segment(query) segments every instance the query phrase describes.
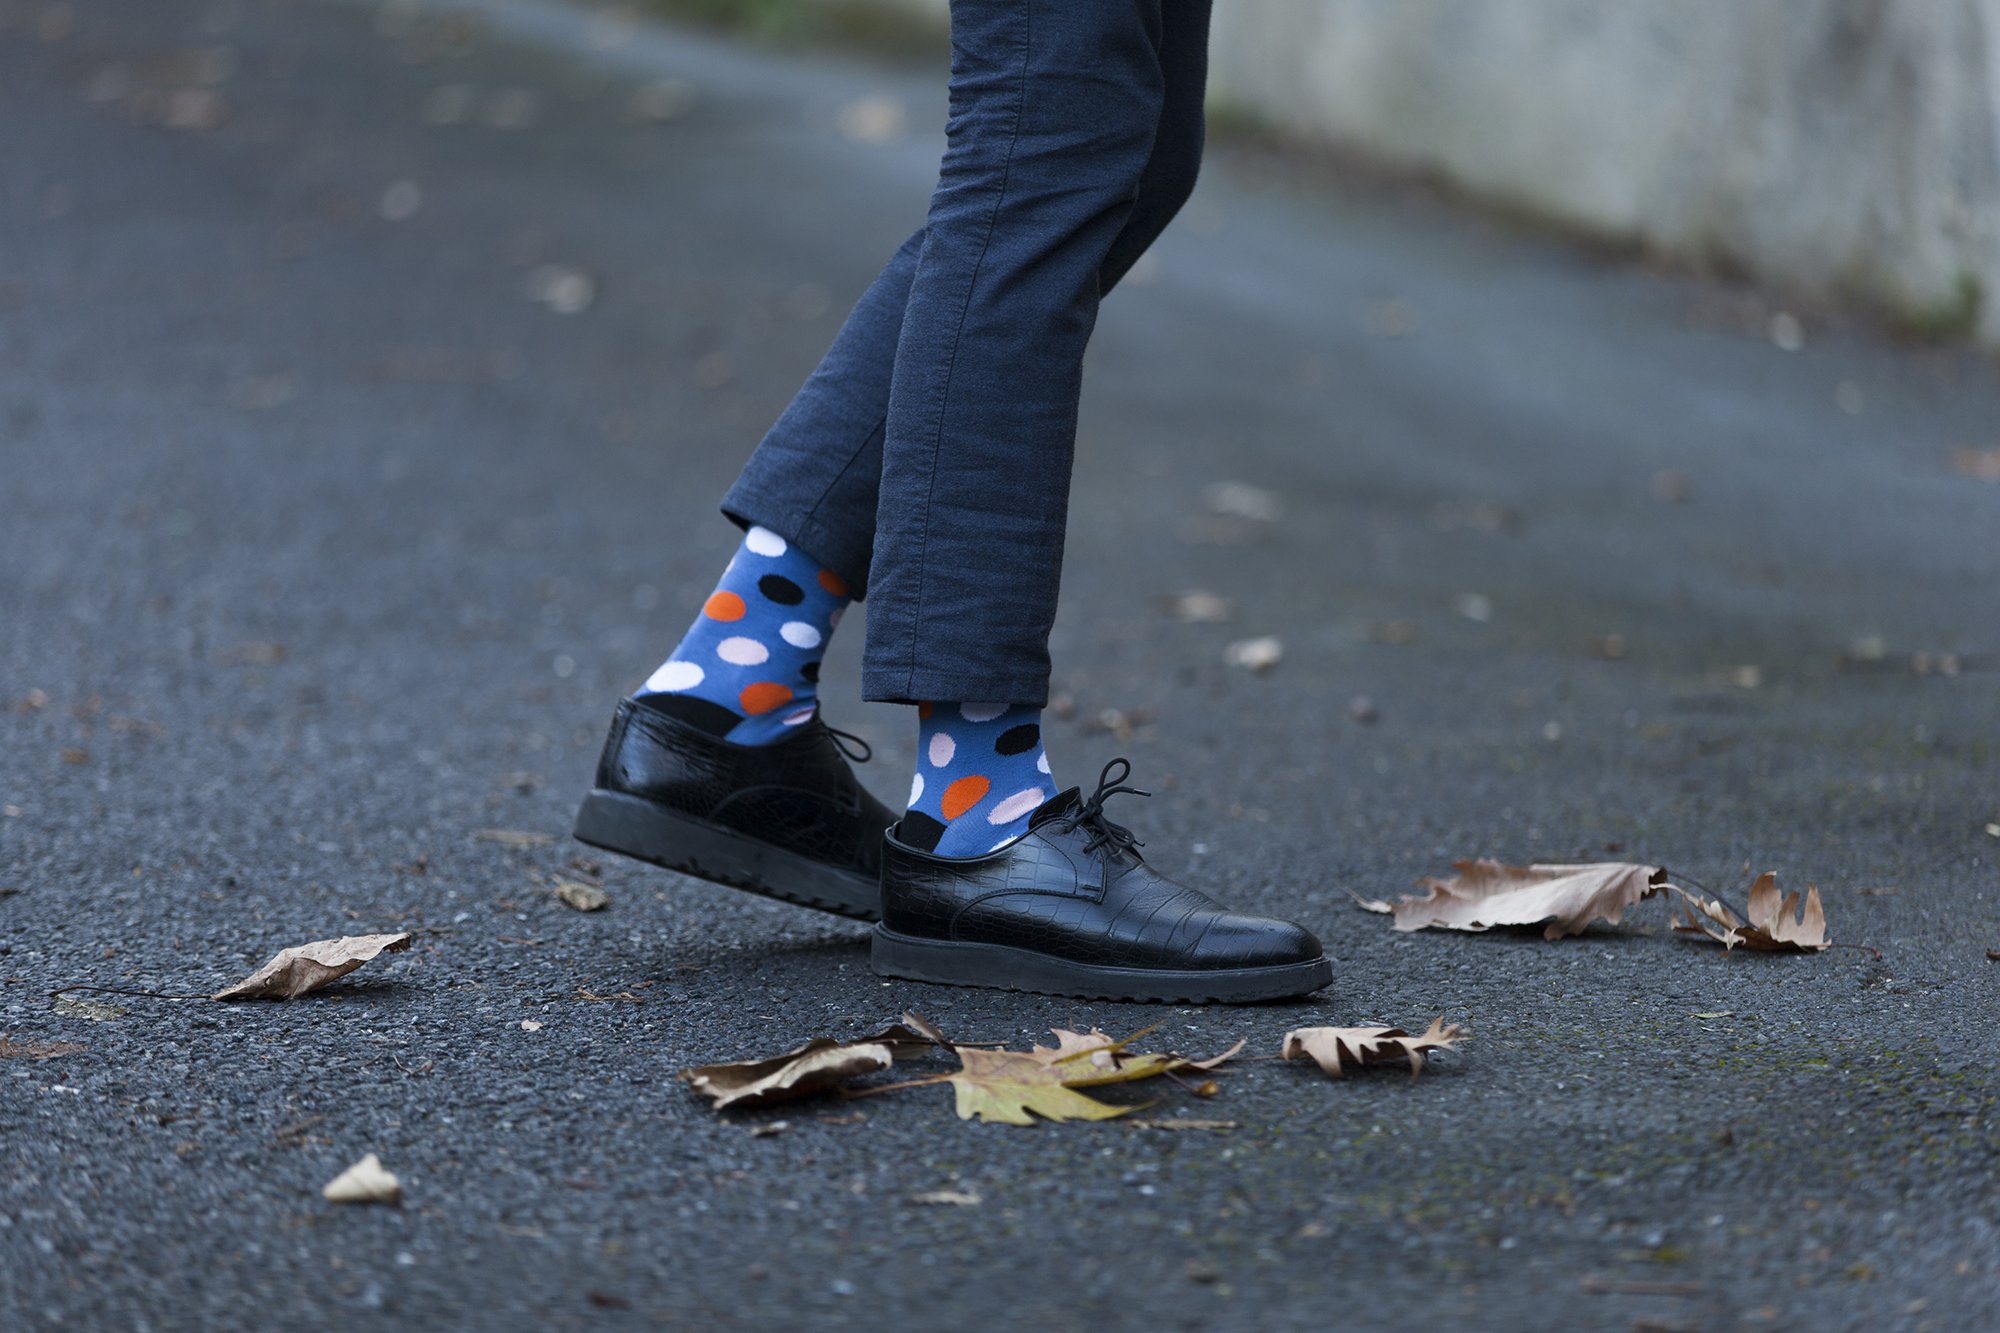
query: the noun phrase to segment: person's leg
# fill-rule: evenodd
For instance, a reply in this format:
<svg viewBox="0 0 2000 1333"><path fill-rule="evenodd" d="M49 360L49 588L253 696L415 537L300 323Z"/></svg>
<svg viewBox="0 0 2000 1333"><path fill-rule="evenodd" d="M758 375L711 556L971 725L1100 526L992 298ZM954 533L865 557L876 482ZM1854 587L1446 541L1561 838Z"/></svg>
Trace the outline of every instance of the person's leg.
<svg viewBox="0 0 2000 1333"><path fill-rule="evenodd" d="M953 0L954 57L948 142L905 315L891 384L873 559L864 696L885 701L989 701L1040 706L1046 699L1049 669L1046 643L1056 606L1083 356L1101 300L1100 270L1130 218L1153 154L1165 104L1164 13L1176 0Z"/></svg>
<svg viewBox="0 0 2000 1333"><path fill-rule="evenodd" d="M724 512L744 527L756 525L778 532L840 574L857 598L867 596L879 501L883 443L896 351L927 229L922 226L904 241L854 307L824 358L758 446L721 505ZM1163 85L1158 122L1136 199L1098 269L1098 293L1109 294L1179 211L1195 186L1202 155L1210 0L1162 0L1158 50Z"/></svg>

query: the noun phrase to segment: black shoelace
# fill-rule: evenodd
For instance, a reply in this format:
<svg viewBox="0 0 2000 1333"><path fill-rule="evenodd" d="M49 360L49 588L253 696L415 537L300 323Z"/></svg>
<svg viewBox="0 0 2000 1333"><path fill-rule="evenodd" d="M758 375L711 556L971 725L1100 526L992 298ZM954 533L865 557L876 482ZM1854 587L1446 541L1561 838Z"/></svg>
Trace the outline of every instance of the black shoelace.
<svg viewBox="0 0 2000 1333"><path fill-rule="evenodd" d="M826 731L833 740L837 748L849 759L858 763L869 762L872 758L872 748L863 738L822 723Z"/></svg>
<svg viewBox="0 0 2000 1333"><path fill-rule="evenodd" d="M1123 783L1131 775L1131 764L1123 757L1117 757L1107 763L1101 771L1098 785L1093 794L1060 820L1060 827L1066 832L1088 829L1090 836L1084 847L1087 855L1109 846L1116 854L1137 856L1137 849L1143 845L1128 828L1108 819L1104 813L1104 803L1108 797L1119 794L1131 794L1149 798L1151 793ZM1123 768L1113 777L1113 768Z"/></svg>

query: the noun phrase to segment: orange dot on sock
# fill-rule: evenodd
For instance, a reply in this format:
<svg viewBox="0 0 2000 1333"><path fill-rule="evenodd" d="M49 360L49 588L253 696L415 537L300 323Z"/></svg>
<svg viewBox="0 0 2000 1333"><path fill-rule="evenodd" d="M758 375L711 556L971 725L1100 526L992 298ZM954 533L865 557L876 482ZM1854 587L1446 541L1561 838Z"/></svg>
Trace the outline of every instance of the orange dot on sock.
<svg viewBox="0 0 2000 1333"><path fill-rule="evenodd" d="M947 786L941 797L941 810L947 820L955 820L978 803L988 792L990 783L986 777L974 774L957 779Z"/></svg>
<svg viewBox="0 0 2000 1333"><path fill-rule="evenodd" d="M932 715L934 708L933 704L929 702L919 702L917 706L918 715L919 719L927 721Z"/></svg>
<svg viewBox="0 0 2000 1333"><path fill-rule="evenodd" d="M821 569L817 576L820 586L827 592L836 596L845 597L849 595L849 585L831 570Z"/></svg>
<svg viewBox="0 0 2000 1333"><path fill-rule="evenodd" d="M768 712L793 700L793 691L784 685L773 682L755 682L743 688L739 696L739 701L746 715L758 715Z"/></svg>
<svg viewBox="0 0 2000 1333"><path fill-rule="evenodd" d="M746 607L743 600L738 594L727 591L716 591L707 599L702 612L708 617L719 621L732 622L740 619L746 614Z"/></svg>

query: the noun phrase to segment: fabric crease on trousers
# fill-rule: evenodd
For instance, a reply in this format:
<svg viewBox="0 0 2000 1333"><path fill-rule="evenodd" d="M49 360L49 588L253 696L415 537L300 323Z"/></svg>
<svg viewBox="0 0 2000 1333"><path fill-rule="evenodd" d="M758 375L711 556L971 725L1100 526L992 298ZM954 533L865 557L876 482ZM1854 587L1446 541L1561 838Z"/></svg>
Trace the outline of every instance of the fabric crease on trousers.
<svg viewBox="0 0 2000 1333"><path fill-rule="evenodd" d="M879 701L972 700L1044 705L1049 687L1048 641L1059 589L1082 365L1101 297L1115 287L1189 197L1202 159L1209 0L951 0L952 55L945 155L924 225L903 243L851 312L825 357L752 455L721 507L736 523L766 526L813 554L870 601L862 694Z"/></svg>

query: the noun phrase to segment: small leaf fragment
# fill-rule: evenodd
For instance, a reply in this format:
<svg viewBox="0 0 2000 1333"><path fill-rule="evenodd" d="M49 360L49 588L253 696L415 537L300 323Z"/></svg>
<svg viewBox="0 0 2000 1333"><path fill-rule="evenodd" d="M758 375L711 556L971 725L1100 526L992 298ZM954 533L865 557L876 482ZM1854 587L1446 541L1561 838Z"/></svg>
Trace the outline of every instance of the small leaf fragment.
<svg viewBox="0 0 2000 1333"><path fill-rule="evenodd" d="M945 1206L977 1206L983 1202L982 1196L975 1192L954 1190L938 1190L910 1195L909 1202L916 1205Z"/></svg>
<svg viewBox="0 0 2000 1333"><path fill-rule="evenodd" d="M321 1193L328 1201L338 1203L372 1203L399 1204L401 1199L400 1182L395 1175L384 1168L376 1154L369 1153L325 1185Z"/></svg>
<svg viewBox="0 0 2000 1333"><path fill-rule="evenodd" d="M476 830L473 836L477 839L514 847L533 847L551 845L556 841L553 835L537 831L529 831L499 828Z"/></svg>
<svg viewBox="0 0 2000 1333"><path fill-rule="evenodd" d="M1171 1131L1226 1131L1240 1128L1240 1122L1230 1120L1183 1118L1170 1119L1131 1119L1123 1123L1134 1128Z"/></svg>
<svg viewBox="0 0 2000 1333"><path fill-rule="evenodd" d="M41 1061L79 1053L87 1049L80 1044L66 1041L45 1042L29 1041L17 1041L10 1036L0 1036L0 1059L13 1058Z"/></svg>
<svg viewBox="0 0 2000 1333"><path fill-rule="evenodd" d="M355 970L382 952L407 950L412 937L408 932L328 939L285 949L244 980L215 993L211 998L219 1000L258 999L288 999L314 991Z"/></svg>
<svg viewBox="0 0 2000 1333"><path fill-rule="evenodd" d="M585 882L557 876L554 880L554 893L564 904L578 911L591 912L602 910L610 904L610 897L602 888Z"/></svg>
<svg viewBox="0 0 2000 1333"><path fill-rule="evenodd" d="M1331 1077L1342 1077L1349 1070L1367 1064L1406 1059L1414 1077L1421 1073L1426 1053L1432 1050L1453 1050L1461 1038L1459 1025L1446 1025L1440 1015L1419 1037L1395 1027L1318 1027L1294 1029L1286 1034L1281 1049L1281 1059L1311 1058Z"/></svg>
<svg viewBox="0 0 2000 1333"><path fill-rule="evenodd" d="M55 1013L66 1017L81 1018L96 1022L112 1021L125 1015L129 1011L124 1007L116 1004L58 996L51 1007Z"/></svg>

